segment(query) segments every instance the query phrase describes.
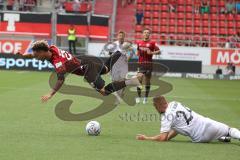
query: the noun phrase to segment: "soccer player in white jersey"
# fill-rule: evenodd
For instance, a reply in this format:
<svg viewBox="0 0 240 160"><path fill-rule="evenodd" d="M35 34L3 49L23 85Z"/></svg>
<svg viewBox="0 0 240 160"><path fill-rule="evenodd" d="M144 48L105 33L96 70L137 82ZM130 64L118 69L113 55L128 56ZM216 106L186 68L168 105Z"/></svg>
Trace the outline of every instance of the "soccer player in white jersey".
<svg viewBox="0 0 240 160"><path fill-rule="evenodd" d="M125 32L123 31L119 31L117 37L117 41L112 42L115 44L116 44L116 48L114 49L113 54L117 52L117 51L121 52L121 55L117 61L112 67L111 73L112 81L120 81L125 79L128 72L128 63L129 59L133 56L134 52L133 48L132 48L130 43L125 41ZM117 91L117 95L115 105L118 105L120 102L120 98L122 98L124 94L124 89ZM128 55L128 52L130 52L130 55Z"/></svg>
<svg viewBox="0 0 240 160"><path fill-rule="evenodd" d="M228 125L224 124L203 116L191 110L180 103L175 101L168 103L164 96L158 96L153 99L153 103L156 109L161 115L161 125L160 134L155 136L149 137L145 135L141 134L137 135L136 139L141 140L166 141L168 141L173 138L178 134L190 137L193 142L209 142L213 140L223 140L228 137L240 140L240 132L238 129L229 127Z"/></svg>

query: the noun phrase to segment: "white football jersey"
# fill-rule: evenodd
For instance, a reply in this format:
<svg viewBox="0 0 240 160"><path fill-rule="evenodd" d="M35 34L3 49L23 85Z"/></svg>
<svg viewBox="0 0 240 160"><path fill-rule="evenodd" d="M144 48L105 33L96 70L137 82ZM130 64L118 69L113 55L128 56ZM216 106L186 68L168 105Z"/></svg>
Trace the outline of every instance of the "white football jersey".
<svg viewBox="0 0 240 160"><path fill-rule="evenodd" d="M127 57L128 59L127 52L124 50L122 50L122 44L118 43L120 42L118 41L113 42L116 44L116 50L115 48L114 52L119 51L122 53L122 54L117 61L113 66L111 72L111 76L113 81L116 81L121 80L125 78L126 78L126 74L128 73L128 64Z"/></svg>
<svg viewBox="0 0 240 160"><path fill-rule="evenodd" d="M194 142L207 142L225 135L227 135L228 131L228 126L219 122L210 119L202 116L191 110L180 103L175 101L169 103L165 113L161 115L161 127L160 131L161 133L168 132L172 129L174 129L178 133L185 136L189 136L192 140Z"/></svg>

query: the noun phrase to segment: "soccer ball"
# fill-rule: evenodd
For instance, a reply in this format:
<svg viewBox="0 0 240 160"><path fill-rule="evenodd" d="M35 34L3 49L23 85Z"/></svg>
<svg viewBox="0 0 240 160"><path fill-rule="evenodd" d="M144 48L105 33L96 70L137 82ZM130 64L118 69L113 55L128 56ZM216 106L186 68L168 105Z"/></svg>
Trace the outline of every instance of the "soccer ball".
<svg viewBox="0 0 240 160"><path fill-rule="evenodd" d="M88 135L94 136L98 136L99 135L101 131L101 127L99 122L95 121L91 121L87 123L86 127L86 131Z"/></svg>

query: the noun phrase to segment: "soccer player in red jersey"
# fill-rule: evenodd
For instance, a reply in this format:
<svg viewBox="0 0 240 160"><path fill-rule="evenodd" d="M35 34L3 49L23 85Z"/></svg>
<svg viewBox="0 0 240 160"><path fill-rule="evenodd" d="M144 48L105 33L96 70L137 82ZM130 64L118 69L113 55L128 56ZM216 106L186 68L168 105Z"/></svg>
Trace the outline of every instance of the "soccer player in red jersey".
<svg viewBox="0 0 240 160"><path fill-rule="evenodd" d="M58 79L56 83L54 88L47 94L41 97L41 100L44 102L48 101L61 87L63 84L65 79L64 75L67 73L71 73L80 76L84 76L84 79L94 88L104 96L108 95L125 87L129 85L136 85L134 86L140 85L139 81L137 77L131 79L119 81L115 81L105 86L105 81L101 77L102 74L106 74L111 70L111 66L116 62L121 55L120 51L115 53L104 63L96 63L92 60L86 58L78 59L66 51L60 49L53 45L49 46L47 42L43 40L35 42L32 47L33 54L22 54L23 57L30 58L35 58L39 60L46 60L50 62L54 67L57 74Z"/></svg>
<svg viewBox="0 0 240 160"><path fill-rule="evenodd" d="M138 72L139 77L142 73L144 75L145 81L145 96L143 100L143 104L146 104L147 102L147 98L149 94L150 88L151 83L150 83L152 71L152 59L153 55L157 55L161 53L159 48L156 43L156 42L151 40L150 37L151 32L150 29L146 28L143 31L143 40L140 41L136 43L137 45L137 54L139 58L138 59L138 67L139 65ZM138 87L137 88L138 97L136 99L136 103L140 103L141 97L141 89L142 88ZM141 83L142 83L143 79L140 79Z"/></svg>

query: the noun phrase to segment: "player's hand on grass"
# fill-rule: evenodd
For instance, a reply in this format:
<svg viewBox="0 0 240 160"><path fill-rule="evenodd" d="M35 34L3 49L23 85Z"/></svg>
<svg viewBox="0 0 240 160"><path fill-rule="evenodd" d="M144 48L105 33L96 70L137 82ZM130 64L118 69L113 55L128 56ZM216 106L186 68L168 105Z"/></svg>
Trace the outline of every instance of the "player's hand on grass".
<svg viewBox="0 0 240 160"><path fill-rule="evenodd" d="M146 140L146 136L142 134L138 134L136 137L137 140Z"/></svg>
<svg viewBox="0 0 240 160"><path fill-rule="evenodd" d="M52 95L50 94L48 94L43 96L42 95L41 100L43 103L49 101L47 100L51 99Z"/></svg>

